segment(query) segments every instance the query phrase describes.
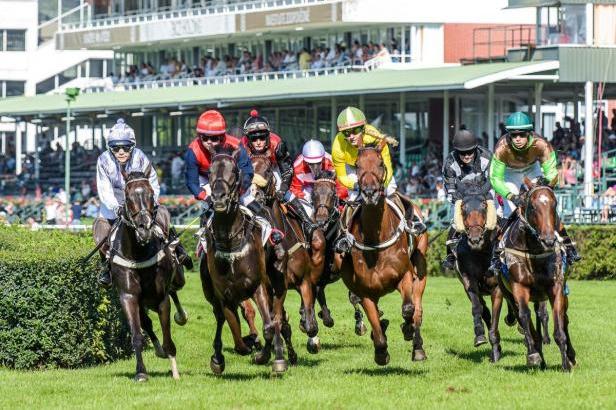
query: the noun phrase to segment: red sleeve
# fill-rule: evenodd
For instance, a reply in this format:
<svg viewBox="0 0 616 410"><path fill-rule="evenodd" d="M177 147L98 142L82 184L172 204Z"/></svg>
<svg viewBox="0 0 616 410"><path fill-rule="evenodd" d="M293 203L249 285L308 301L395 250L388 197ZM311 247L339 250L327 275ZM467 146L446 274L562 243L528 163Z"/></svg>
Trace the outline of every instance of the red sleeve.
<svg viewBox="0 0 616 410"><path fill-rule="evenodd" d="M339 199L343 200L347 199L349 195L348 193L348 189L337 180L339 179L336 179L336 192Z"/></svg>
<svg viewBox="0 0 616 410"><path fill-rule="evenodd" d="M303 184L294 172L290 188L290 190L296 197L304 199L305 195L303 191Z"/></svg>

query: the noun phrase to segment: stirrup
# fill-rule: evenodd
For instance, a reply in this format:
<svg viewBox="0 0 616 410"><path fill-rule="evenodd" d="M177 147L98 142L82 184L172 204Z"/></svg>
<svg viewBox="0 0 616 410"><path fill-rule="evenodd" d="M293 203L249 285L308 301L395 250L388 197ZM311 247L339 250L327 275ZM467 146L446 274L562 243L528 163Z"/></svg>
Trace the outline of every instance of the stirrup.
<svg viewBox="0 0 616 410"><path fill-rule="evenodd" d="M351 251L352 245L349 240L346 236L342 236L344 237L339 238L334 245L334 249L336 253L343 254L347 253Z"/></svg>

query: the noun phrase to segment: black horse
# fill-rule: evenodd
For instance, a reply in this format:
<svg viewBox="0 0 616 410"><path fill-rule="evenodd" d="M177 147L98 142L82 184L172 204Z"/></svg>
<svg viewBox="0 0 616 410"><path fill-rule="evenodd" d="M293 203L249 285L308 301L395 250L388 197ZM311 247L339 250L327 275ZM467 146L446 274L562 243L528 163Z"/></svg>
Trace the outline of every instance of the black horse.
<svg viewBox="0 0 616 410"><path fill-rule="evenodd" d="M150 173L149 166L146 172L133 172L129 174L123 174L125 182L125 203L120 221L110 233L110 250L111 274L120 299L121 305L130 327L137 363L135 381L146 381L148 377L143 361L142 354L145 339L141 331L142 327L153 342L157 357L169 358L173 379L180 379L176 361L176 347L171 337L170 320L170 296L175 300L179 315L175 321L185 323L186 318L175 291L170 288L177 270L181 268L174 255L178 241L168 242L160 226L156 225L156 209L153 190L147 177ZM153 330L152 322L148 315L148 309L154 310L158 314L163 334L162 348Z"/></svg>

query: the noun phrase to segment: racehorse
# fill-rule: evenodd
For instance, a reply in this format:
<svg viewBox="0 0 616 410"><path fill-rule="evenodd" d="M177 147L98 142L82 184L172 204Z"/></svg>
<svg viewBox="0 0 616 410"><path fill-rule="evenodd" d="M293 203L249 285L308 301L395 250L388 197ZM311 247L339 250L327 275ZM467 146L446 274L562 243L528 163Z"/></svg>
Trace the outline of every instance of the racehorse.
<svg viewBox="0 0 616 410"><path fill-rule="evenodd" d="M378 302L381 297L397 289L402 295L402 315L404 322L401 327L405 340L412 340L413 350L412 359L417 361L426 359L420 332L422 320L422 297L426 282L426 253L428 245L427 232L419 236L407 237L403 205L393 196L389 198L385 196L384 182L387 176L381 152L387 142L383 140L375 147L365 147L360 143L356 164L359 189L362 201L358 208L352 211L346 233L352 244L352 251L344 256L337 254L336 258L344 282L351 292L358 296L372 328L372 335L375 351L375 362L380 365L386 365L390 359L387 347L386 329L389 321L379 318ZM351 211L347 208L345 215ZM420 211L415 207L415 213Z"/></svg>
<svg viewBox="0 0 616 410"><path fill-rule="evenodd" d="M145 382L148 378L142 356L144 337L141 332L142 327L153 342L157 357L169 358L173 379L180 379L176 361L176 347L171 337L170 320L170 295L175 300L177 311L176 322L185 324L186 318L175 291L170 289L176 270L180 268L174 254L178 241L166 243L161 227L155 225L156 213L153 190L149 182L150 166L143 172L123 173L125 184L125 202L120 221L112 230L110 236L110 257L112 278L119 295L121 306L129 324L137 362L135 380ZM153 330L152 322L147 313L150 308L158 313L163 335L162 348Z"/></svg>
<svg viewBox="0 0 616 410"><path fill-rule="evenodd" d="M456 257L456 271L472 306L472 312L475 336L474 342L475 348L487 342L482 318L489 330L489 339L492 346L490 361L495 362L501 359L500 335L498 328L500 312L503 300L502 290L498 285L498 279L489 273L490 262L493 248L498 239L497 218L493 200L489 197L489 190L482 189L481 185L471 182L465 182L457 187L456 191L464 194L462 199L456 200L454 215L454 227L461 236L454 250ZM490 296L492 304L492 315L484 300L483 296Z"/></svg>
<svg viewBox="0 0 616 410"><path fill-rule="evenodd" d="M504 246L504 267L500 279L505 295L515 308L519 322L524 332L527 349L527 366L546 368L542 350L541 326L533 327L529 305L529 301L538 302L549 300L553 310L554 328L554 338L560 350L563 370L568 372L576 363L576 356L569 333L568 302L566 279L566 261L557 231L560 221L557 212L557 199L549 183L545 180L535 184L525 177L523 187L527 189L521 196L522 204L515 210L518 214L516 219L505 233L502 242Z"/></svg>
<svg viewBox="0 0 616 410"><path fill-rule="evenodd" d="M316 229L313 233L312 238L308 239L299 222L294 218L288 217L275 194L275 181L269 155L253 155L251 158L256 175L263 178L258 196L263 204L270 208L274 227L284 233L282 244L287 253L287 258L285 271L287 286L295 289L299 292L302 302L300 309L300 329L308 335L307 350L311 353L317 353L320 349L320 341L318 337L318 327L314 308L315 302L316 286L323 271L325 255L325 238L322 229ZM287 345L291 344L289 339Z"/></svg>
<svg viewBox="0 0 616 410"><path fill-rule="evenodd" d="M239 202L241 177L237 162L239 150L232 151L212 152L212 159L209 176L214 214L211 220L211 226L205 230L207 251L202 256L200 271L203 291L206 298L212 305L216 321L216 332L213 344L214 353L210 361L210 367L215 374L221 374L225 368L225 361L222 352L222 328L226 319L229 324L234 340L237 352L241 354L249 354L251 350L242 339L239 319L237 309L240 303L249 298L253 298L257 306L263 322L263 332L265 343L262 350L253 357L256 364L268 364L273 347L275 356L272 366L273 373L286 372L287 364L283 354L283 342L281 336L281 326L283 315L283 303L286 289L283 276L269 275L266 270L265 255L261 230L240 207ZM273 304L270 304L269 295L272 295Z"/></svg>

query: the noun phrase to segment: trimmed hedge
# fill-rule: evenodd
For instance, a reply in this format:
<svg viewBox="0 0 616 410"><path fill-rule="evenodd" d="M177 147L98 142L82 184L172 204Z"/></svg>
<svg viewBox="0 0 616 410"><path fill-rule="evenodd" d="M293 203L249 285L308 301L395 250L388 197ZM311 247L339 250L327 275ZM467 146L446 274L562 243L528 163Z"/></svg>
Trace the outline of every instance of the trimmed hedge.
<svg viewBox="0 0 616 410"><path fill-rule="evenodd" d="M589 226L577 225L566 228L568 232L573 239L582 258L569 272L569 278L584 280L597 279L601 280L616 279L616 226L604 225ZM445 232L430 245L428 253L428 271L430 276L455 276L454 272L442 273L440 265L446 254L445 244L446 236ZM441 231L430 231L430 238L434 237Z"/></svg>
<svg viewBox="0 0 616 410"><path fill-rule="evenodd" d="M0 234L0 364L11 368L28 369L61 367L68 368L87 366L111 361L129 355L131 351L129 330L122 318L117 296L112 293L100 290L97 284L97 255L85 266L79 262L93 246L91 234L78 234L55 231L43 231L33 232L17 227L9 228L1 227Z"/></svg>

